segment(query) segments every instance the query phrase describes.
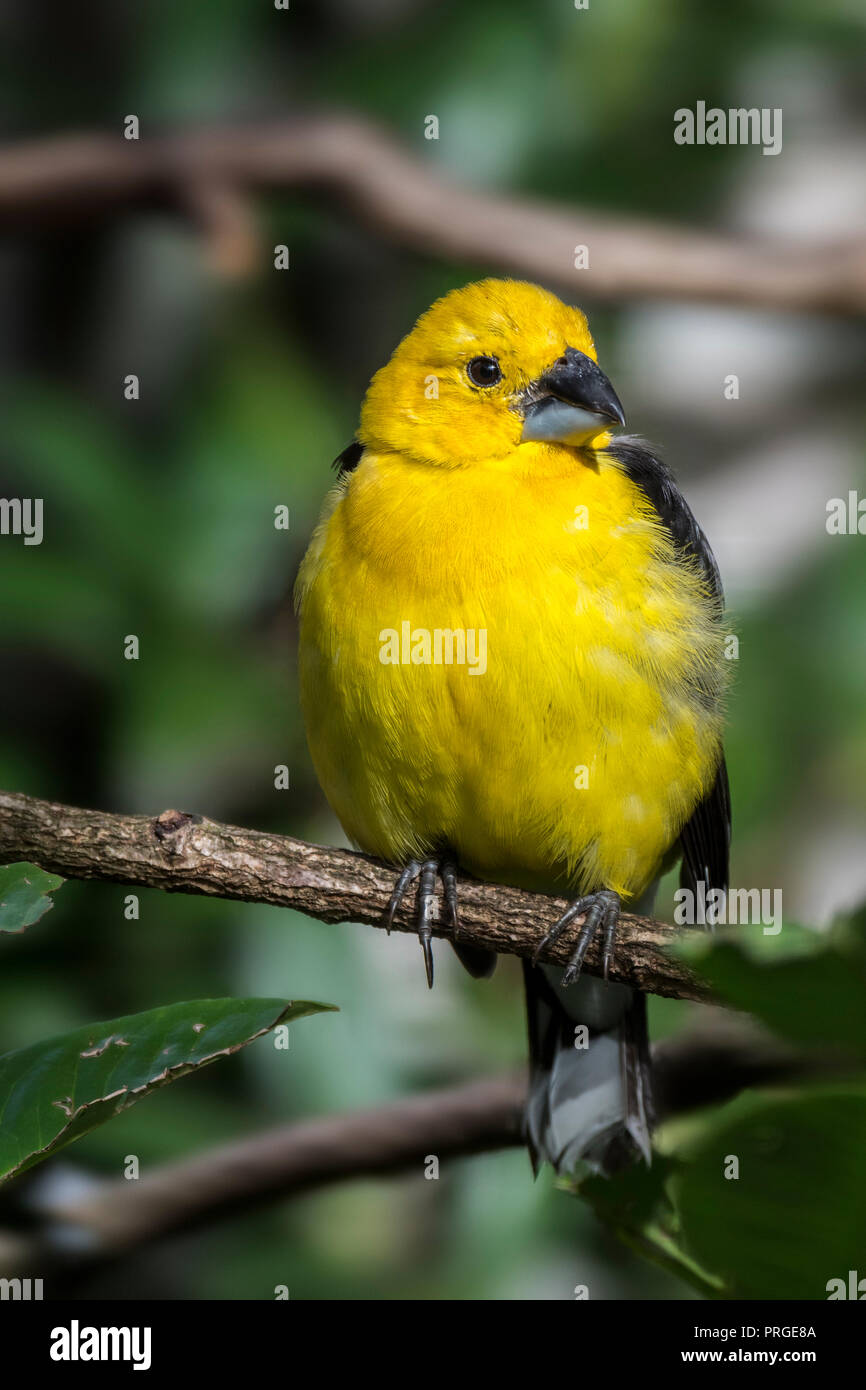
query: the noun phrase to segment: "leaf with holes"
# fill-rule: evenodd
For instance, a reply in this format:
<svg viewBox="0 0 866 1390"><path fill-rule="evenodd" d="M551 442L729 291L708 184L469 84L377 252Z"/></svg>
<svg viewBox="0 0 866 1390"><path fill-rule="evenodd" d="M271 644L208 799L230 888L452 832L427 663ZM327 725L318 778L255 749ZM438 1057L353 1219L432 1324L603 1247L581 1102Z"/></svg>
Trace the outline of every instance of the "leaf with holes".
<svg viewBox="0 0 866 1390"><path fill-rule="evenodd" d="M0 1057L0 1181L26 1170L158 1088L239 1049L279 1025L312 1014L333 1009L332 1004L255 998L190 1001L87 1026Z"/></svg>

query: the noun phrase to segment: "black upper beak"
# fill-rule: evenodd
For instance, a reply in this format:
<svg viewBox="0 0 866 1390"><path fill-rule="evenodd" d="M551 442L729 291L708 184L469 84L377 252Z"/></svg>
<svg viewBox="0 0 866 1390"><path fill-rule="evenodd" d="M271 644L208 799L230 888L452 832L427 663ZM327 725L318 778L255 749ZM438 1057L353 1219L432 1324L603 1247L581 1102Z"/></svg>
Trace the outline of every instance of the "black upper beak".
<svg viewBox="0 0 866 1390"><path fill-rule="evenodd" d="M625 425L625 418L622 406L609 380L591 358L571 347L567 347L565 352L538 381L539 387L562 401L582 408L612 423Z"/></svg>
<svg viewBox="0 0 866 1390"><path fill-rule="evenodd" d="M625 425L623 408L609 380L591 358L571 347L567 347L564 354L533 383L526 413L522 439L579 443L603 431L608 424Z"/></svg>

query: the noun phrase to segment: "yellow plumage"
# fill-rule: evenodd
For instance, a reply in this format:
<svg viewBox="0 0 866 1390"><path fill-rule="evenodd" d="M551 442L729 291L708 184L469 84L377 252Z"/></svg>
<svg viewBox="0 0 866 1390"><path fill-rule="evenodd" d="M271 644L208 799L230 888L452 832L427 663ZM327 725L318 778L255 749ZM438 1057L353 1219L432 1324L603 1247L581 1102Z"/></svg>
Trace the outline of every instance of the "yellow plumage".
<svg viewBox="0 0 866 1390"><path fill-rule="evenodd" d="M584 316L538 287L487 280L447 296L426 313L371 384L361 417L362 461L333 489L298 578L301 700L314 764L325 793L353 843L396 864L447 847L470 873L493 880L578 893L604 887L634 899L651 882L687 818L712 784L720 756L721 718L717 697L724 669L720 621L697 563L684 558L648 500L606 448L610 436L601 429L581 446L521 440L522 419L515 403L567 346L596 359ZM487 635L484 673L467 664L383 663L384 632L402 633L407 622L411 633L460 630ZM502 382L479 392L467 378L466 364L480 353L500 362Z"/></svg>

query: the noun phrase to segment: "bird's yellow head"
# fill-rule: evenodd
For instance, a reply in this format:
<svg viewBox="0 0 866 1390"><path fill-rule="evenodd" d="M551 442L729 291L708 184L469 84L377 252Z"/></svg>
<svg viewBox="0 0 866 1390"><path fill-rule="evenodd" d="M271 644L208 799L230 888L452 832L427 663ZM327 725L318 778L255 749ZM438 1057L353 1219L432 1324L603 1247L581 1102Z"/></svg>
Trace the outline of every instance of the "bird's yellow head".
<svg viewBox="0 0 866 1390"><path fill-rule="evenodd" d="M624 424L622 408L611 385L596 364L596 353L584 314L538 286L517 281L489 279L456 290L434 303L397 347L389 362L374 376L363 405L359 438L369 448L396 452L424 463L452 467L511 456L522 444L585 445L603 435L612 424Z"/></svg>

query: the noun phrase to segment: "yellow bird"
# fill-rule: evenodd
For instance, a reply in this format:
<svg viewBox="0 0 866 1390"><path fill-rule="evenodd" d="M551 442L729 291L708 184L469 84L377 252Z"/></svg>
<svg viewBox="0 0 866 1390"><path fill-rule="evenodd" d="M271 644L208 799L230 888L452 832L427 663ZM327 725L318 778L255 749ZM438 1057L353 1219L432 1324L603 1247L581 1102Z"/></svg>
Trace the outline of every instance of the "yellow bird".
<svg viewBox="0 0 866 1390"><path fill-rule="evenodd" d="M389 915L416 879L418 928L432 985L431 925L439 875L453 928L457 926L457 868L491 881L573 896L572 906L542 944L584 920L563 979L548 967L525 964L532 1066L526 1132L533 1158L569 1170L580 1160L607 1171L638 1151L649 1157L651 1115L645 997L617 984L579 974L593 933L603 932L606 976L621 905L647 910L659 874L682 854L684 882L726 888L731 816L721 741L725 674L722 588L709 546L664 464L641 441L610 434L625 419L614 389L600 368L584 314L531 283L489 279L449 293L422 315L369 386L356 440L337 461L340 470L298 575L301 702L314 765L325 794L354 845L400 868ZM496 957L456 944L459 956L475 976L490 973Z"/></svg>

